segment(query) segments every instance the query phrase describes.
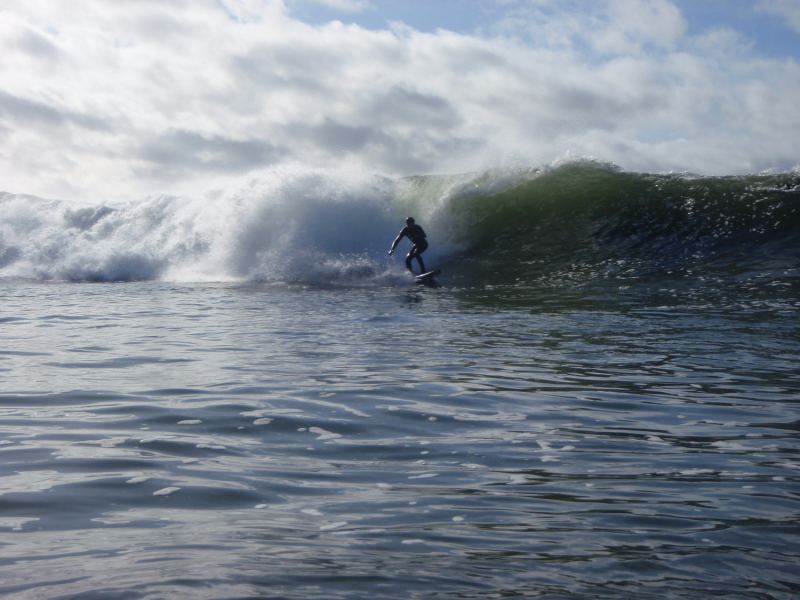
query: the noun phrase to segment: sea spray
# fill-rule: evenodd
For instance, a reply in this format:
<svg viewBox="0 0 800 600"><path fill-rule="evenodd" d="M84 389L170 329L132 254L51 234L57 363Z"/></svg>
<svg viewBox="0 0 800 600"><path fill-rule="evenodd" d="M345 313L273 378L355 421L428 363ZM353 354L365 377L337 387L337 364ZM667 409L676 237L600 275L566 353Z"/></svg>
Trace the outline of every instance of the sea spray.
<svg viewBox="0 0 800 600"><path fill-rule="evenodd" d="M390 182L381 178L352 176L320 171L296 171L287 175L270 177L254 181L248 189L239 192L231 199L237 206L237 215L229 231L226 271L239 278L252 279L297 281L326 279L334 281L340 276L350 278L354 269L369 275L380 272L385 266L385 255L397 220L391 213L392 188Z"/></svg>
<svg viewBox="0 0 800 600"><path fill-rule="evenodd" d="M183 281L221 281L249 279L298 281L376 276L390 268L385 253L401 219L391 211L392 183L382 178L353 176L320 171L280 170L250 181L242 188L207 199L158 196L114 205L76 206L72 203L7 194L0 197L0 276L46 280L91 281L122 281L156 279Z"/></svg>

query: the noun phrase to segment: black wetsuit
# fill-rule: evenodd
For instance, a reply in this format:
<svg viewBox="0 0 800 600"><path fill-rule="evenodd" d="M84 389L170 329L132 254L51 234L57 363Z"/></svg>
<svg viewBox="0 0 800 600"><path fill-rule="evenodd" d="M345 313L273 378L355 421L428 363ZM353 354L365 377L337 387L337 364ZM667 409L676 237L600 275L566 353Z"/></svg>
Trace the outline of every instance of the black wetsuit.
<svg viewBox="0 0 800 600"><path fill-rule="evenodd" d="M404 236L409 238L413 245L405 260L407 269L412 270L411 265L412 259L416 258L420 266L420 274L426 271L421 255L428 247L428 243L426 239L426 235L422 227L414 223L403 228L398 236L398 240Z"/></svg>

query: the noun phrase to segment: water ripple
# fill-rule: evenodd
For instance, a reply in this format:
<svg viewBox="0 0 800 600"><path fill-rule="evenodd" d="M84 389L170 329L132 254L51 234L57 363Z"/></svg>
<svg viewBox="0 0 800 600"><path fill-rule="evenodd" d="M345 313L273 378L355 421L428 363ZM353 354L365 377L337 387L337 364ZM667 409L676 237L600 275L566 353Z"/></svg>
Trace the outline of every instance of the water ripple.
<svg viewBox="0 0 800 600"><path fill-rule="evenodd" d="M630 311L517 312L478 308L441 289L412 303L397 301L396 290L372 290L351 297L338 291L243 290L234 286L209 286L186 308L186 295L156 284L91 288L116 308L103 312L104 302L66 312L48 299L26 320L5 321L0 419L0 593L13 597L130 597L441 598L533 597L572 598L695 597L792 598L800 589L796 573L800 470L797 414L796 338L759 311L743 326L741 312L700 315L677 308ZM159 311L136 303L160 302ZM100 320L113 327L93 329Z"/></svg>

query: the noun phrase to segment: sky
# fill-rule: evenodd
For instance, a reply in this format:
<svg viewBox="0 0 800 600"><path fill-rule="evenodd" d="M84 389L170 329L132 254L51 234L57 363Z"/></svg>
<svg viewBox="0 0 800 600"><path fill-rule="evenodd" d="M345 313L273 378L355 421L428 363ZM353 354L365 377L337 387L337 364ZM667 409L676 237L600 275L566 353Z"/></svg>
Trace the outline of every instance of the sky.
<svg viewBox="0 0 800 600"><path fill-rule="evenodd" d="M797 169L800 157L800 0L169 0L1 0L0 5L0 190L48 197L105 200L160 194L202 195L292 165L310 169L352 169L390 176L430 173L453 173L508 166L537 166L584 158L613 163L626 170L721 175Z"/></svg>

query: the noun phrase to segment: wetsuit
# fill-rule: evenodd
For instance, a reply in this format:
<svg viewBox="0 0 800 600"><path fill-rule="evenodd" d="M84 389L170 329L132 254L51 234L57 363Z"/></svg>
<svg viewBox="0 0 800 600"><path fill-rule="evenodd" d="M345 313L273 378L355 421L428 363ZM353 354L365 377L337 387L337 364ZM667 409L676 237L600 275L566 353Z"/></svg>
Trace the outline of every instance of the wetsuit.
<svg viewBox="0 0 800 600"><path fill-rule="evenodd" d="M408 270L413 271L411 265L412 259L416 258L421 269L420 273L425 273L426 271L421 255L428 247L425 233L421 226L417 225L415 222L403 228L399 234L397 240L405 236L409 238L413 245L406 257L405 262Z"/></svg>

